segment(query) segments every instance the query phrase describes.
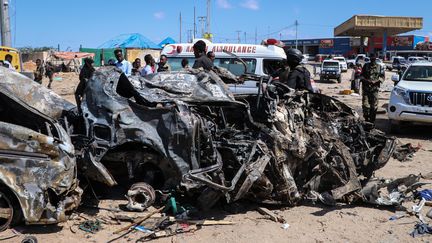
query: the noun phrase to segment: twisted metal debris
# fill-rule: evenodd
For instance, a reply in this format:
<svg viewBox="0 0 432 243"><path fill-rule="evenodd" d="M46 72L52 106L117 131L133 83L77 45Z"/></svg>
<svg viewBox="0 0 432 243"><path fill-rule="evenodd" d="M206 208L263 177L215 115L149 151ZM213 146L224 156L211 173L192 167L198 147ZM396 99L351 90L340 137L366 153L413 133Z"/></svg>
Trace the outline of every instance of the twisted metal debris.
<svg viewBox="0 0 432 243"><path fill-rule="evenodd" d="M233 96L217 73L199 71L162 73L129 80L114 68L101 68L88 83L82 107L84 122L81 136L76 136L80 157L82 173L110 185L125 179L145 182L157 189L174 189L196 194L201 205L208 207L214 204L222 196L229 202L247 198L266 203L295 205L302 199L312 195L321 198L351 202L366 199L362 187L372 176L374 171L384 166L392 155L396 146L395 139L387 136L361 120L354 110L329 96L294 91L280 83L271 81L262 86L258 94Z"/></svg>

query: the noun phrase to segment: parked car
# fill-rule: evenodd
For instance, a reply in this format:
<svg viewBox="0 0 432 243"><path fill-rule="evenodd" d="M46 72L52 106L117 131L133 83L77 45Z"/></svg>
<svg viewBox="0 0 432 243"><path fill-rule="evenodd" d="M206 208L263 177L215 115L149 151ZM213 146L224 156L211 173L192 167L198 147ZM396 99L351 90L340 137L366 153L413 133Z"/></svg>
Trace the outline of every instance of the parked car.
<svg viewBox="0 0 432 243"><path fill-rule="evenodd" d="M339 61L341 68L342 72L347 72L348 68L346 60L344 57L335 57L332 59Z"/></svg>
<svg viewBox="0 0 432 243"><path fill-rule="evenodd" d="M366 55L367 54L359 54L353 59L349 59L346 61L349 68L353 68L356 64L363 61L367 58Z"/></svg>
<svg viewBox="0 0 432 243"><path fill-rule="evenodd" d="M341 74L342 70L341 69L340 62L336 60L324 60L321 66L320 79L320 81L323 81L333 79L335 79L339 82L337 83L341 83Z"/></svg>
<svg viewBox="0 0 432 243"><path fill-rule="evenodd" d="M396 70L398 71L408 66L408 63L404 57L400 57L396 56L398 57L392 57L392 62L391 66L388 67L389 71Z"/></svg>
<svg viewBox="0 0 432 243"><path fill-rule="evenodd" d="M388 114L392 131L398 131L401 121L408 122L419 122L432 123L432 63L414 63L406 70L402 77L396 74L392 76L392 80L397 84L392 91L388 108Z"/></svg>
<svg viewBox="0 0 432 243"><path fill-rule="evenodd" d="M412 56L414 57L408 57L407 62L410 64L418 62L423 62L428 60L424 59L426 58L420 57Z"/></svg>

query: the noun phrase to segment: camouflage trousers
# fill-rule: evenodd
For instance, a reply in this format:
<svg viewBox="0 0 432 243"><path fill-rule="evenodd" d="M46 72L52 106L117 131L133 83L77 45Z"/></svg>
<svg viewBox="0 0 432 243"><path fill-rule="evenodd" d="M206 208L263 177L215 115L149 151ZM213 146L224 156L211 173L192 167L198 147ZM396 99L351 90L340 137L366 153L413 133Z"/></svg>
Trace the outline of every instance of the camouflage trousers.
<svg viewBox="0 0 432 243"><path fill-rule="evenodd" d="M377 89L363 89L362 96L362 104L363 116L366 121L373 123L375 122L377 110L378 108L378 96L379 90Z"/></svg>

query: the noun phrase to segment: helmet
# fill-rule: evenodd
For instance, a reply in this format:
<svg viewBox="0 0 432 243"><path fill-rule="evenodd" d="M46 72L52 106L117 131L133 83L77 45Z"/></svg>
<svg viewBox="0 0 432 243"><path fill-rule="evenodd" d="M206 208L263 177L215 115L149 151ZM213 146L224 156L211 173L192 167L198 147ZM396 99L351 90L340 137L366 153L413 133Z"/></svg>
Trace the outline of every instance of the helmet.
<svg viewBox="0 0 432 243"><path fill-rule="evenodd" d="M302 61L303 57L303 56L302 52L297 49L293 48L289 48L291 49L285 49L285 51L287 58L287 62L292 63L292 62L299 63Z"/></svg>

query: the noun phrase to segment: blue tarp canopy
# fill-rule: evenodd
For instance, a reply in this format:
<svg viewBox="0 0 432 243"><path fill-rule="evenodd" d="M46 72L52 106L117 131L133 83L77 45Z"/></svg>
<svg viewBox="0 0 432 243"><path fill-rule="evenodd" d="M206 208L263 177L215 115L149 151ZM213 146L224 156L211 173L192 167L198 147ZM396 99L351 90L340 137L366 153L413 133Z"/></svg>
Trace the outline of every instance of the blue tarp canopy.
<svg viewBox="0 0 432 243"><path fill-rule="evenodd" d="M159 46L159 47L163 48L165 45L170 44L175 44L176 42L173 38L169 37L167 37L158 44Z"/></svg>
<svg viewBox="0 0 432 243"><path fill-rule="evenodd" d="M117 36L114 38L104 43L98 47L99 49L106 48L133 48L154 49L162 49L159 46L144 36L138 33L135 33L131 34L124 34Z"/></svg>

